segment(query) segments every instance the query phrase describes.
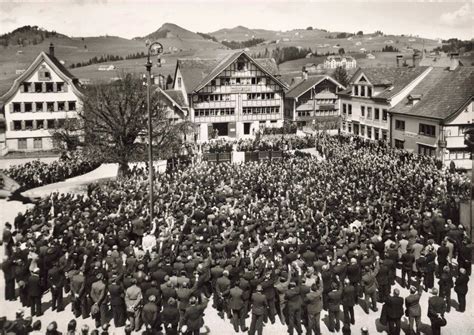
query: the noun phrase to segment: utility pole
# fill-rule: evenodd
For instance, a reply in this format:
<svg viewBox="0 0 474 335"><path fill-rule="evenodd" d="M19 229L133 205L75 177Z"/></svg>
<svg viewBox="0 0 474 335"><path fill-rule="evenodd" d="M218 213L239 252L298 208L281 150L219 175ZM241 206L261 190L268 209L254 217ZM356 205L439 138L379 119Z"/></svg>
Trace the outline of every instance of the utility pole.
<svg viewBox="0 0 474 335"><path fill-rule="evenodd" d="M150 58L152 54L157 56L157 66L160 67L161 65L160 55L163 51L163 47L161 43L157 42L150 42L148 39L146 42L146 47L148 48L147 57L147 61L145 65L146 70L147 82L147 104L148 126L148 130L149 164L149 185L150 191L149 195L150 227L153 227L154 205L154 179L153 156L153 146L152 148L153 140L152 131L153 131L152 127L151 100L151 73L152 63Z"/></svg>

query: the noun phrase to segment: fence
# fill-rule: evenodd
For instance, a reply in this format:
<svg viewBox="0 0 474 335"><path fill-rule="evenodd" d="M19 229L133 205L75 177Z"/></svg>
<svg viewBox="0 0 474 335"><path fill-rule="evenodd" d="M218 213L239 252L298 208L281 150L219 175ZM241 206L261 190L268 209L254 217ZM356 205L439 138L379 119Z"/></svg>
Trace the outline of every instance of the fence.
<svg viewBox="0 0 474 335"><path fill-rule="evenodd" d="M203 160L209 162L214 163L233 162L231 163L242 162L247 162L268 160L281 159L283 158L283 151L250 151L248 152L234 152L230 153L226 152L222 153L207 153L203 154ZM243 156L243 159L239 158Z"/></svg>

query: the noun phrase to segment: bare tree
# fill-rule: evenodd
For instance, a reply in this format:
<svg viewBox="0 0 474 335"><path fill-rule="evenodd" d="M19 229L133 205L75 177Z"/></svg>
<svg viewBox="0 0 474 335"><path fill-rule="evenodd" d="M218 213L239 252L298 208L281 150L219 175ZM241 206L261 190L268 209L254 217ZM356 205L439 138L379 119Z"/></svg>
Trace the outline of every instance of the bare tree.
<svg viewBox="0 0 474 335"><path fill-rule="evenodd" d="M119 80L111 83L104 83L90 86L86 89L81 116L84 121L86 146L90 155L102 157L104 161L119 163L119 176L124 175L128 170L128 162L138 159L142 160L146 154L147 122L146 88L137 76L130 74L123 74ZM166 158L168 151L174 147L179 147L183 140L183 135L192 130L192 125L189 121L172 119L170 109L162 95L156 90L152 89L150 106L152 114L153 131L155 158Z"/></svg>

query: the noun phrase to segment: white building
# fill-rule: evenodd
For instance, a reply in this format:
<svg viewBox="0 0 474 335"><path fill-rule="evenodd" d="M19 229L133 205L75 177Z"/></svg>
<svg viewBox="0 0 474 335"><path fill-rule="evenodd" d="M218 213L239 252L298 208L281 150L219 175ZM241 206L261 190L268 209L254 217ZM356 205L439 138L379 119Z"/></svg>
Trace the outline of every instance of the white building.
<svg viewBox="0 0 474 335"><path fill-rule="evenodd" d="M81 108L81 101L82 94L79 89L78 81L59 61L54 55L54 47L51 43L49 53L41 52L27 69L19 77L15 79L11 87L5 92L0 92L0 155L5 155L9 152L20 151L27 152L47 150L53 149L53 143L51 139L51 130L60 127L69 119L78 117L77 111Z"/></svg>
<svg viewBox="0 0 474 335"><path fill-rule="evenodd" d="M431 68L425 67L407 68L409 67L398 67L390 68L370 68L358 69L351 79L349 87L338 94L341 102L342 109L341 113L342 119L341 131L347 134L351 134L365 139L378 141L379 140L390 142L390 125L392 121L390 120L389 109L397 104L407 97L411 90L430 72Z"/></svg>
<svg viewBox="0 0 474 335"><path fill-rule="evenodd" d="M252 137L264 127L282 127L283 123L284 97L284 91L288 86L280 80L277 66L273 59L254 59L242 50L229 55L223 59L178 59L174 77L173 90L166 91L183 109L189 111L189 120L199 125L195 140L206 141L214 137L245 138Z"/></svg>
<svg viewBox="0 0 474 335"><path fill-rule="evenodd" d="M328 56L325 61L324 64L324 68L329 69L334 69L338 67L342 67L347 69L356 68L357 64L356 60L353 57L349 56Z"/></svg>

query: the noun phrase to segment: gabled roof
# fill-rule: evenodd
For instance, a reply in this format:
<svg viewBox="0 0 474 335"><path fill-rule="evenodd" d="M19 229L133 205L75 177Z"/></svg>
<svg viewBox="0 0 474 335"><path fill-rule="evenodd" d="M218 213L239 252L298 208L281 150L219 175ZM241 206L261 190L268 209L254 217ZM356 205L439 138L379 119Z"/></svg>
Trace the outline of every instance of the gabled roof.
<svg viewBox="0 0 474 335"><path fill-rule="evenodd" d="M176 71L179 69L180 73L181 73L184 86L187 92L192 92L207 75L216 67L219 62L215 59L200 59L196 58L194 59L178 59L177 64ZM175 74L175 81L176 79L176 73Z"/></svg>
<svg viewBox="0 0 474 335"><path fill-rule="evenodd" d="M459 59L451 59L450 57L444 56L437 56L433 57L425 57L420 60L419 65L422 66L428 66L444 68L448 68L452 66L453 65L463 65L462 62L461 63Z"/></svg>
<svg viewBox="0 0 474 335"><path fill-rule="evenodd" d="M34 73L36 69L43 61L47 63L57 75L70 85L76 94L82 95L82 93L77 85L78 81L76 77L69 72L59 60L55 57L51 55L44 52L41 52L23 73L16 78L10 88L0 97L0 101L6 102L18 89L21 83Z"/></svg>
<svg viewBox="0 0 474 335"><path fill-rule="evenodd" d="M186 101L181 90L165 90L164 93L167 94L170 99L174 102L181 107L187 107Z"/></svg>
<svg viewBox="0 0 474 335"><path fill-rule="evenodd" d="M178 103L177 98L178 100L180 95L182 98L182 94L181 91L175 90L164 90L158 87L157 89L158 93L162 95L172 106L173 107L177 107L182 114L182 118L187 116L187 111L183 108L185 105L184 98L182 99L184 100L179 102Z"/></svg>
<svg viewBox="0 0 474 335"><path fill-rule="evenodd" d="M385 90L372 98L377 99L390 99L399 93L408 85L422 74L430 68L426 67L419 67L395 67L359 68L357 70L351 78L349 83L353 84L358 77L363 74L373 86L385 87ZM343 94L351 94L351 87L340 93Z"/></svg>
<svg viewBox="0 0 474 335"><path fill-rule="evenodd" d="M177 65L177 71L179 69L183 78L185 88L188 93L198 91L208 84L212 80L216 77L242 55L246 57L258 67L262 71L268 74L276 82L286 89L287 84L279 80L276 76L278 76L278 68L276 62L271 59L253 59L244 51L239 51L228 55L221 60L211 59L179 59Z"/></svg>
<svg viewBox="0 0 474 335"><path fill-rule="evenodd" d="M296 98L307 92L309 90L316 85L325 80L331 81L336 85L342 88L345 88L341 84L331 77L326 75L317 75L315 76L308 76L308 78L298 82L290 87L288 91L286 92L285 97L288 98Z"/></svg>
<svg viewBox="0 0 474 335"><path fill-rule="evenodd" d="M390 111L397 114L402 114L430 118L444 120L454 115L474 98L474 67L460 67L453 71L440 68L433 68L429 74L412 90L411 95L421 95L421 99L414 105L410 103L408 99L405 99L393 107Z"/></svg>

